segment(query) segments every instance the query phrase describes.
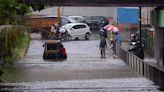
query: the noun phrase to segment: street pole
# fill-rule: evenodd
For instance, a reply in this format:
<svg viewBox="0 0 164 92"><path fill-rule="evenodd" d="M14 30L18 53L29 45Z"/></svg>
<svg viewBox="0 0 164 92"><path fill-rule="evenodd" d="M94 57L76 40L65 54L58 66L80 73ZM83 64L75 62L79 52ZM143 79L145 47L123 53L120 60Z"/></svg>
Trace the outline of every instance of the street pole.
<svg viewBox="0 0 164 92"><path fill-rule="evenodd" d="M3 64L3 57L2 44L2 34L0 32L0 64Z"/></svg>
<svg viewBox="0 0 164 92"><path fill-rule="evenodd" d="M60 7L58 7L57 10L57 18L58 16L57 22L59 25L60 27L61 25L61 16L60 11Z"/></svg>
<svg viewBox="0 0 164 92"><path fill-rule="evenodd" d="M142 39L141 26L142 28L142 19L141 21L142 15L141 17L142 14L141 7L139 7L139 27L140 39L140 44L142 40Z"/></svg>

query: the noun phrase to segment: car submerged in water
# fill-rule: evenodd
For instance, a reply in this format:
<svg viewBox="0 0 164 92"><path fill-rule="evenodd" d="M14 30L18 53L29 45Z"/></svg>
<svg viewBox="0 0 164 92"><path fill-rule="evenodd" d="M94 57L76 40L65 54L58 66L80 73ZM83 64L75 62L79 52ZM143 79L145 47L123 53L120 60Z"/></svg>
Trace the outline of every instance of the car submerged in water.
<svg viewBox="0 0 164 92"><path fill-rule="evenodd" d="M46 41L43 45L44 48L43 59L48 60L60 60L67 59L67 56L66 51L63 45L60 40L50 40Z"/></svg>

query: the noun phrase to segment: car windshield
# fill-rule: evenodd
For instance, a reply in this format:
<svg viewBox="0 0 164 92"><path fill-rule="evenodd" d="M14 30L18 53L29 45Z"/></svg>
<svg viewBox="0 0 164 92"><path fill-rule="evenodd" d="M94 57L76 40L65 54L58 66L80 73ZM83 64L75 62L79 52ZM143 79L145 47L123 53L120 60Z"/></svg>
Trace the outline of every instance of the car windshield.
<svg viewBox="0 0 164 92"><path fill-rule="evenodd" d="M84 20L101 20L105 19L105 17L99 16L91 16L89 17L88 17Z"/></svg>
<svg viewBox="0 0 164 92"><path fill-rule="evenodd" d="M58 49L58 45L56 44L48 44L47 46L47 50L57 50Z"/></svg>

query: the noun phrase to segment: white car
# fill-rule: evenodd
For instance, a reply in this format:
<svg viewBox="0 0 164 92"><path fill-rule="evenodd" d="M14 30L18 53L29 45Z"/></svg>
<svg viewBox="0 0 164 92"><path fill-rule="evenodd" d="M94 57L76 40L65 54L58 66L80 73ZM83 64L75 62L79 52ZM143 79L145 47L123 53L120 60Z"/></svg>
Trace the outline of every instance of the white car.
<svg viewBox="0 0 164 92"><path fill-rule="evenodd" d="M63 25L60 29L60 32L65 36L69 36L73 39L78 38L86 38L84 39L89 40L91 35L91 33L90 29L88 25L84 23L71 23Z"/></svg>
<svg viewBox="0 0 164 92"><path fill-rule="evenodd" d="M82 22L84 19L84 17L80 16L68 16L68 18L72 23L75 22Z"/></svg>

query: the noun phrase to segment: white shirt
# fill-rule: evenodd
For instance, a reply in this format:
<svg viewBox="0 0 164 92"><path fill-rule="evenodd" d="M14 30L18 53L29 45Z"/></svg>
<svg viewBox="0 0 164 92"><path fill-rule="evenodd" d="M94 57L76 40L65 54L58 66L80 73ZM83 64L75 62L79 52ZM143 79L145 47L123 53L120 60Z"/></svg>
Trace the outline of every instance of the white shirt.
<svg viewBox="0 0 164 92"><path fill-rule="evenodd" d="M52 24L51 28L51 32L57 33L56 32L56 30L54 26Z"/></svg>

